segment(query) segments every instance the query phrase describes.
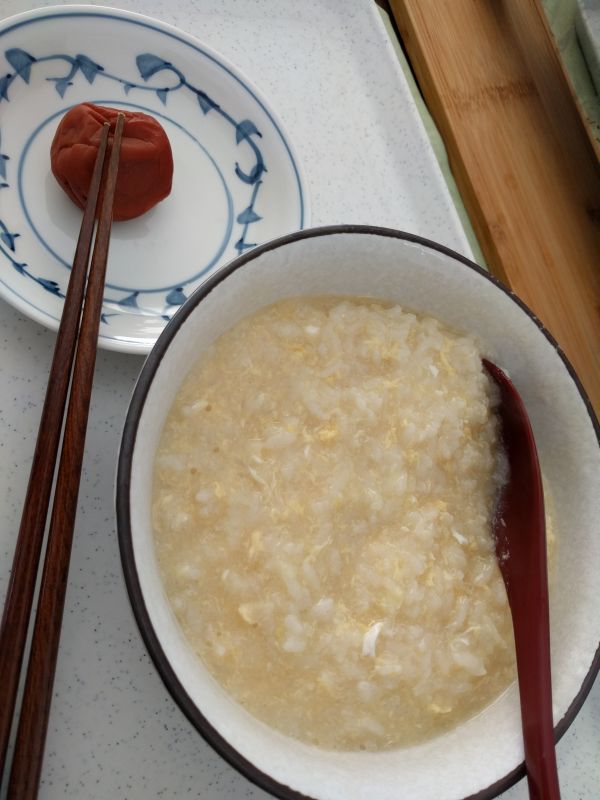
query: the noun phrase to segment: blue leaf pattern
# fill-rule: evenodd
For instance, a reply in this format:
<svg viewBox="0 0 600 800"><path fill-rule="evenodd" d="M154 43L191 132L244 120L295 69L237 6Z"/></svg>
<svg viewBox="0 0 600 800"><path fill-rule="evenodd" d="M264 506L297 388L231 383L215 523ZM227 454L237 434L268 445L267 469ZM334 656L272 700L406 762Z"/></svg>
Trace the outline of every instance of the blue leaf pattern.
<svg viewBox="0 0 600 800"><path fill-rule="evenodd" d="M53 294L57 295L61 295L60 289L58 283L54 281L41 278L36 278L37 282L47 290Z"/></svg>
<svg viewBox="0 0 600 800"><path fill-rule="evenodd" d="M20 235L19 233L10 233L0 221L0 226L4 229L0 234L0 239L13 253L16 250L15 241Z"/></svg>
<svg viewBox="0 0 600 800"><path fill-rule="evenodd" d="M0 102L3 98L8 101L8 89L12 81L13 76L9 74L0 78Z"/></svg>
<svg viewBox="0 0 600 800"><path fill-rule="evenodd" d="M31 69L31 65L36 62L36 59L24 50L17 48L11 48L5 52L5 57L16 73L18 75L27 83L29 83Z"/></svg>
<svg viewBox="0 0 600 800"><path fill-rule="evenodd" d="M235 243L235 248L240 255L244 250L252 248L256 246L256 243L249 243L245 242L244 238L240 236L240 239Z"/></svg>
<svg viewBox="0 0 600 800"><path fill-rule="evenodd" d="M60 290L59 286L55 281L47 280L41 277L37 277L29 272L27 263L18 261L10 254L16 251L15 241L19 234L17 233L10 233L7 227L1 219L0 221L0 241L9 247L10 252L7 252L4 248L0 246L0 253L5 256L17 273L32 280L54 295L64 297Z"/></svg>
<svg viewBox="0 0 600 800"><path fill-rule="evenodd" d="M166 105L166 101L167 97L168 89L156 89L156 94L159 99L162 103L164 105Z"/></svg>
<svg viewBox="0 0 600 800"><path fill-rule="evenodd" d="M244 182L250 185L257 184L266 170L261 152L255 143L251 138L252 135L262 136L252 121L246 119L236 125L236 141L238 144L243 141L247 143L253 151L256 161L254 166L249 173L245 172L236 162L235 170L237 177Z"/></svg>
<svg viewBox="0 0 600 800"><path fill-rule="evenodd" d="M187 298L183 292L182 287L178 287L172 290L167 294L166 299L167 304L172 305L181 305L185 302Z"/></svg>
<svg viewBox="0 0 600 800"><path fill-rule="evenodd" d="M163 59L153 54L145 53L137 56L136 63L141 76L145 82L146 81L155 74L163 69L170 68L171 64Z"/></svg>
<svg viewBox="0 0 600 800"><path fill-rule="evenodd" d="M219 109L220 107L207 95L203 92L198 90L196 93L198 102L204 114L206 114L212 109Z"/></svg>
<svg viewBox="0 0 600 800"><path fill-rule="evenodd" d="M258 181L254 186L249 206L240 213L237 218L238 223L243 224L243 229L242 234L235 247L239 255L246 249L255 246L246 242L245 238L247 234L249 225L262 219L254 210L254 205L262 182Z"/></svg>
<svg viewBox="0 0 600 800"><path fill-rule="evenodd" d="M258 130L253 122L246 119L236 125L236 141L238 144L243 140L249 140L251 135L257 135L262 138L262 134Z"/></svg>
<svg viewBox="0 0 600 800"><path fill-rule="evenodd" d="M137 299L140 292L136 291L119 301L119 305L123 307L132 308L138 308L138 303Z"/></svg>
<svg viewBox="0 0 600 800"><path fill-rule="evenodd" d="M85 77L88 83L92 84L98 72L104 71L103 67L93 61L88 57L82 54L78 54L75 60L81 71Z"/></svg>
<svg viewBox="0 0 600 800"><path fill-rule="evenodd" d="M251 206L249 206L237 216L237 221L238 223L247 225L258 221L263 218L256 213Z"/></svg>
<svg viewBox="0 0 600 800"><path fill-rule="evenodd" d="M55 83L56 92L57 91L61 98L63 98L65 94L68 87L72 85L72 82L66 78L57 79L53 78L47 79Z"/></svg>

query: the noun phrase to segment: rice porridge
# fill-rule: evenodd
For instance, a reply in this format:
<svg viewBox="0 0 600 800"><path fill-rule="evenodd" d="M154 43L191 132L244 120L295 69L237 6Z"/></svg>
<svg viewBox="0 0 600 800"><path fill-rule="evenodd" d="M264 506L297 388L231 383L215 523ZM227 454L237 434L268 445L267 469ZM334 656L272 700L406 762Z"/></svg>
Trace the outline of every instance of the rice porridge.
<svg viewBox="0 0 600 800"><path fill-rule="evenodd" d="M487 706L516 677L511 619L502 577L496 564L491 533L492 510L503 475L492 382L483 371L477 343L438 322L371 299L320 298L284 300L241 321L214 343L188 375L167 418L156 459L153 510L156 552L167 596L190 643L221 685L251 713L288 735L326 748L375 750L415 744L448 729Z"/></svg>

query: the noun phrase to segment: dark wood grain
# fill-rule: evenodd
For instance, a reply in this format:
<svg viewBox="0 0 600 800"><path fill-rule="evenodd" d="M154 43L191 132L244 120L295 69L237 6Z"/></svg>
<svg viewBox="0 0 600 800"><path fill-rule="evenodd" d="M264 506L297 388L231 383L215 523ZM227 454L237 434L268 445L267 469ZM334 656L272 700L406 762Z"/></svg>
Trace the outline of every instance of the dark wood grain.
<svg viewBox="0 0 600 800"><path fill-rule="evenodd" d="M39 784L64 606L83 456L96 356L112 218L112 211L124 118L120 113L115 128L89 276L77 347L48 539L24 692L7 795L8 800L35 800Z"/></svg>
<svg viewBox="0 0 600 800"><path fill-rule="evenodd" d="M0 631L0 775L3 774L21 666L22 662L44 534L63 418L78 332L95 220L97 202L110 126L106 125L102 133L78 240L53 356L50 372L15 551Z"/></svg>

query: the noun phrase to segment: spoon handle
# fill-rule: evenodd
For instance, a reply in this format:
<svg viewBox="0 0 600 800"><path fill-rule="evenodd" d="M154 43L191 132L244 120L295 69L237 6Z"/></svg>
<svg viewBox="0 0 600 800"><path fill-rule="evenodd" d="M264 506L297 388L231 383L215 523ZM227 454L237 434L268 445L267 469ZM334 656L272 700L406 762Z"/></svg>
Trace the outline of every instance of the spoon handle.
<svg viewBox="0 0 600 800"><path fill-rule="evenodd" d="M538 614L513 613L519 685L526 768L531 800L559 800L560 794L557 771L553 726L552 709L547 582L534 573L522 576L522 595L521 608L530 607L532 602L539 602Z"/></svg>
<svg viewBox="0 0 600 800"><path fill-rule="evenodd" d="M494 523L497 558L505 583L513 621L526 767L531 800L560 800L553 727L546 539L543 490L538 458L531 425L522 400L513 384L497 366L484 359L483 364L500 389L501 399L499 410L502 426L502 438L509 465L509 479L502 491Z"/></svg>

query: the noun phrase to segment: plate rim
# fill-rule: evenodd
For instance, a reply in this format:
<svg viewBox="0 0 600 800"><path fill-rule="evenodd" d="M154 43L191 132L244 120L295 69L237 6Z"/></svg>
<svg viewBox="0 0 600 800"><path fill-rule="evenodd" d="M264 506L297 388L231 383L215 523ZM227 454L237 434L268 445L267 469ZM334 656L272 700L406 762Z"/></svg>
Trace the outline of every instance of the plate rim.
<svg viewBox="0 0 600 800"><path fill-rule="evenodd" d="M311 203L306 172L298 153L297 147L270 100L242 70L217 50L205 44L196 36L160 19L141 13L104 5L74 4L70 5L52 5L33 9L15 14L0 20L0 38L23 25L60 16L74 18L95 17L128 22L162 33L197 51L225 70L244 90L248 91L269 119L285 148L292 164L300 197L300 227L296 230L304 230L311 226ZM0 278L0 297L19 312L53 332L57 332L60 321L35 303L31 302L16 294ZM112 337L99 332L98 347L104 350L146 356L151 350L168 323L166 321L153 342L147 343L132 339ZM195 292L211 277L212 273L203 277L191 294ZM234 256L217 267L217 271L238 257Z"/></svg>

